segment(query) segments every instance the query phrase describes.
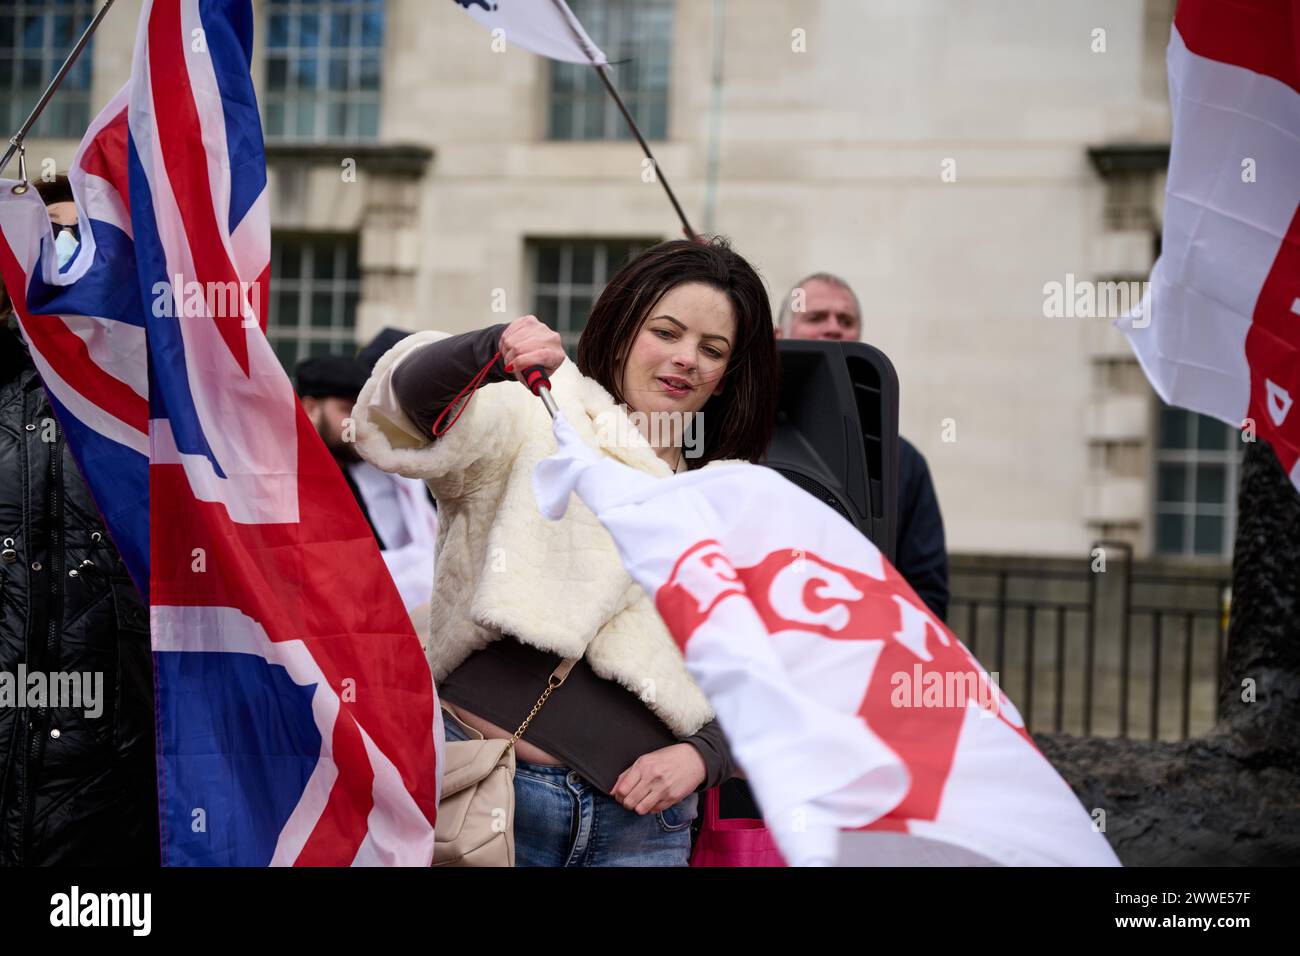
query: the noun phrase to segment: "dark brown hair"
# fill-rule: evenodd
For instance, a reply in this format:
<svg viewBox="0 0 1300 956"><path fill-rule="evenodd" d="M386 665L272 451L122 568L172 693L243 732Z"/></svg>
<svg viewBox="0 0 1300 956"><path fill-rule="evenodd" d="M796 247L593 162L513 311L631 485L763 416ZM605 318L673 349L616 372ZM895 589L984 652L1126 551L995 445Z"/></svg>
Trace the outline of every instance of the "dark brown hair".
<svg viewBox="0 0 1300 956"><path fill-rule="evenodd" d="M59 174L51 181L40 180L35 183L36 189L43 203L47 206L60 202L72 202L74 198L68 177L64 174Z"/></svg>
<svg viewBox="0 0 1300 956"><path fill-rule="evenodd" d="M688 460L689 468L698 468L713 460L735 458L756 462L766 453L774 427L777 407L779 366L768 294L754 268L721 237L708 240L672 240L655 245L626 263L611 279L595 303L578 345L577 365L582 374L596 380L618 403L627 406L621 388L623 366L635 339L654 306L673 288L688 283L702 283L728 296L736 318L736 340L727 363L722 392L711 397L700 412L703 426L702 456Z"/></svg>

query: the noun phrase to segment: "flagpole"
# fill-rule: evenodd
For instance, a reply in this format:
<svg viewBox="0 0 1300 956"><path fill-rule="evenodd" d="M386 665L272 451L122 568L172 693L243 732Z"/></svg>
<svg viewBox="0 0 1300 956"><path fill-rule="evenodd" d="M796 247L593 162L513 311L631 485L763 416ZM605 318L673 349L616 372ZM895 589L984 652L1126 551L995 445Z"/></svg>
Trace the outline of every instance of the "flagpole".
<svg viewBox="0 0 1300 956"><path fill-rule="evenodd" d="M697 237L667 180L663 174L649 146L619 94L609 79L604 68L593 63L593 67L596 71L605 87L619 108L647 158L651 161L657 178L667 195L683 226L687 237L693 240Z"/></svg>
<svg viewBox="0 0 1300 956"><path fill-rule="evenodd" d="M618 107L646 156L651 162L655 171L656 178L660 183L682 224L687 238L694 240L699 236L691 226L683 210L644 137L621 97L607 75L607 65L597 64L591 54L587 44L578 29L574 25L577 19L563 0L553 0L578 44L587 54L593 68Z"/></svg>
<svg viewBox="0 0 1300 956"><path fill-rule="evenodd" d="M3 175L5 169L15 153L25 153L25 137L37 120L62 82L115 0L103 0L103 5L89 23L61 66L20 128L9 140L9 146L0 161L0 175ZM20 170L25 181L25 165L20 157Z"/></svg>

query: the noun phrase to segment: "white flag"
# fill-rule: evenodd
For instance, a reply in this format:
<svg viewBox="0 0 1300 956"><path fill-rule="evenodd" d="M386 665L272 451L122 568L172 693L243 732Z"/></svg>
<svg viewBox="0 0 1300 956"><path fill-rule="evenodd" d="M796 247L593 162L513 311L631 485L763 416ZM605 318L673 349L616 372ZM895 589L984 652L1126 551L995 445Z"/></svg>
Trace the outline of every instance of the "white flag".
<svg viewBox="0 0 1300 956"><path fill-rule="evenodd" d="M602 66L608 64L605 55L590 38L564 0L453 0L474 19L492 31L501 30L506 44L515 44L548 58L575 63L591 63Z"/></svg>
<svg viewBox="0 0 1300 956"><path fill-rule="evenodd" d="M609 530L629 572L649 595L683 653L690 673L708 697L783 854L792 865L948 862L1024 865L1116 865L1117 858L1067 785L1033 744L1016 709L957 639L935 618L874 545L834 511L768 468L741 464L712 467L662 480L645 475L592 450L558 415L555 424L558 452L538 465L532 478L540 509L558 520L575 492Z"/></svg>

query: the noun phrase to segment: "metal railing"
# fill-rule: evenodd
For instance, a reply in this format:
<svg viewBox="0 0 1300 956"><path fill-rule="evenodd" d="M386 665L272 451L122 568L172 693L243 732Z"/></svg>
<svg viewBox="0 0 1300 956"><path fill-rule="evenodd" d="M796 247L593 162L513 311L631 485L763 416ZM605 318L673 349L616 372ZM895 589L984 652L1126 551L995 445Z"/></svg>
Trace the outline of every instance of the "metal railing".
<svg viewBox="0 0 1300 956"><path fill-rule="evenodd" d="M1222 681L1230 579L1224 574L1201 575L1155 570L1135 570L1131 547L1124 542L1098 541L1088 559L1071 568L1010 562L1001 567L954 569L948 624L1020 708L1028 729L1128 737L1135 729L1135 710L1146 711L1145 730L1150 739L1178 739L1206 731L1219 717L1218 689Z"/></svg>

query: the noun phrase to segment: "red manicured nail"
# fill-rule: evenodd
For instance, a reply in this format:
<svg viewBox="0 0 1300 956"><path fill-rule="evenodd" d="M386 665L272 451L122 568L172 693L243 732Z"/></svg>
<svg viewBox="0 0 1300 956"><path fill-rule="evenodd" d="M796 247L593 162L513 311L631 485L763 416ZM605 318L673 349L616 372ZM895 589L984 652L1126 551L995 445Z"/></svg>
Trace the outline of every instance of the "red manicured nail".
<svg viewBox="0 0 1300 956"><path fill-rule="evenodd" d="M505 366L505 370L507 373L512 372L513 372L513 364L509 364Z"/></svg>

